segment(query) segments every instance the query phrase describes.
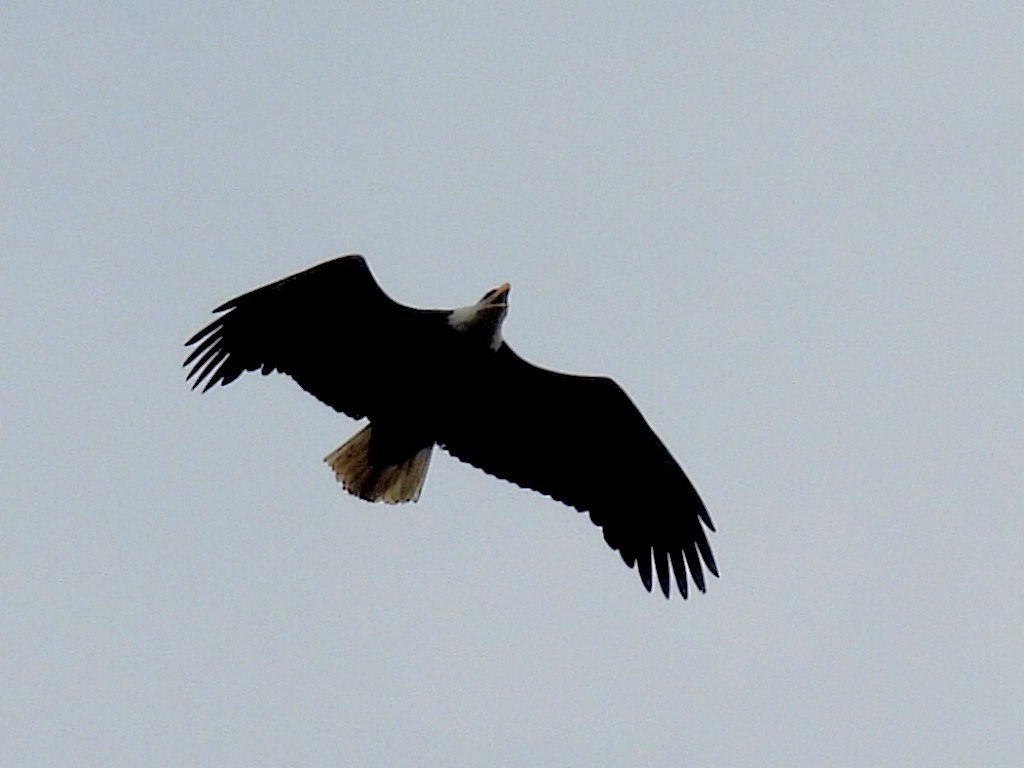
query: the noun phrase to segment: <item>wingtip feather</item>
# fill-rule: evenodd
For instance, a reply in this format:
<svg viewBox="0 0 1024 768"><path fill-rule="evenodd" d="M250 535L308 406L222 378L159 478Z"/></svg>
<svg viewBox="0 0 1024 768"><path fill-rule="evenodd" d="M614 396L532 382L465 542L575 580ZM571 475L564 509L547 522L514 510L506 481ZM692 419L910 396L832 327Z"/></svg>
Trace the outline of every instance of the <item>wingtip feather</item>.
<svg viewBox="0 0 1024 768"><path fill-rule="evenodd" d="M696 541L697 545L706 567L714 576L719 577L717 565L711 548L705 536L699 536Z"/></svg>
<svg viewBox="0 0 1024 768"><path fill-rule="evenodd" d="M702 504L698 509L698 515L704 523L712 532L716 531L715 526L706 508Z"/></svg>
<svg viewBox="0 0 1024 768"><path fill-rule="evenodd" d="M680 550L673 550L670 554L674 573L676 578L676 582L679 593L684 600L688 598L688 579L685 564L685 560Z"/></svg>
<svg viewBox="0 0 1024 768"><path fill-rule="evenodd" d="M655 569L661 589L665 597L668 598L670 594L670 574L667 550L656 547L653 552Z"/></svg>
<svg viewBox="0 0 1024 768"><path fill-rule="evenodd" d="M646 551L635 558L636 566L642 581L647 591L651 593L653 585L651 559L651 553L649 547Z"/></svg>

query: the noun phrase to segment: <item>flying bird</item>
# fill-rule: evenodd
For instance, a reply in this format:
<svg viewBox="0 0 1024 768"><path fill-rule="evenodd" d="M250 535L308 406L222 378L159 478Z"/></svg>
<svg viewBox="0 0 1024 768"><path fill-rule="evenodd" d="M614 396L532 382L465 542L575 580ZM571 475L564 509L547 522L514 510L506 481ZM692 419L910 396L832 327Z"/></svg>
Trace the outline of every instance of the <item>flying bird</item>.
<svg viewBox="0 0 1024 768"><path fill-rule="evenodd" d="M511 289L508 282L489 291L475 304L453 309L418 309L393 301L375 281L363 256L351 255L336 258L234 298L213 310L220 315L185 343L193 349L184 363L194 388L229 384L246 371L283 372L323 403L355 419L368 418L368 424L324 459L346 490L364 500L394 503L418 500L435 446L486 472L586 512L629 567L636 567L647 591L652 590L652 573L668 598L672 576L683 599L688 593L687 572L698 590L705 591L704 569L719 574L704 528L714 531L712 520L692 483L622 388L609 377L562 373L537 366L518 356L500 335Z"/></svg>

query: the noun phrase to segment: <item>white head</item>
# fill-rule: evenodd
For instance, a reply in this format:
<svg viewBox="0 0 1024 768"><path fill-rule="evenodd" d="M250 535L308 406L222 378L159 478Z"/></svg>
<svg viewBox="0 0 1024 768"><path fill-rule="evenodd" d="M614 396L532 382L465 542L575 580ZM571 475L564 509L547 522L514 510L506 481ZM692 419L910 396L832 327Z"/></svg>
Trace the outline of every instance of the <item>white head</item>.
<svg viewBox="0 0 1024 768"><path fill-rule="evenodd" d="M507 313L510 284L505 283L486 293L476 304L452 310L447 322L457 331L481 336L492 350L497 350L502 342L500 327Z"/></svg>

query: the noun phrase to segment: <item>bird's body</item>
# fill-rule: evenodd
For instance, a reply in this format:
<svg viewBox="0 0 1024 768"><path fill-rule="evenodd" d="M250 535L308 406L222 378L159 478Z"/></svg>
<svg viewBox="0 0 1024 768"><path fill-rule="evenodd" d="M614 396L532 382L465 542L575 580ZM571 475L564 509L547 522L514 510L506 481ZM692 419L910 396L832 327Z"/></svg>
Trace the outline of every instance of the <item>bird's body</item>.
<svg viewBox="0 0 1024 768"><path fill-rule="evenodd" d="M185 363L196 385L228 384L245 371L282 371L324 403L354 418L369 418L369 424L325 458L348 491L369 501L402 502L419 498L434 445L491 474L545 494L588 513L629 566L636 565L647 590L652 588L652 561L664 594L668 597L671 571L684 598L687 594L687 570L700 590L705 588L702 564L718 575L704 528L715 529L693 485L622 389L611 378L565 374L534 366L518 356L501 337L500 328L507 310L508 283L487 293L477 304L452 310L415 309L392 301L378 286L360 255L334 259L231 300L214 311L225 312L186 343L196 347Z"/></svg>

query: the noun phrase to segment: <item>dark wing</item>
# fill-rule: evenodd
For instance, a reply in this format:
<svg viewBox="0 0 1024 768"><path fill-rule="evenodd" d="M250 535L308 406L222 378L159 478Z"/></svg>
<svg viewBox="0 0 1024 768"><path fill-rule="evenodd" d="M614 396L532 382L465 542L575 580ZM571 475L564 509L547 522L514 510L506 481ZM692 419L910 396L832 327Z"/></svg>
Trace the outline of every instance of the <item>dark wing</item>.
<svg viewBox="0 0 1024 768"><path fill-rule="evenodd" d="M572 375L539 368L525 361L504 344L495 355L485 399L467 398L466 411L449 423L439 444L456 457L498 477L538 491L590 514L592 521L603 529L604 537L631 568L635 564L648 591L652 588L652 558L662 591L668 598L670 587L670 566L682 597L687 597L687 570L701 592L706 588L702 564L717 577L718 571L704 528L714 530L711 518L691 482L624 391L610 378Z"/></svg>
<svg viewBox="0 0 1024 768"><path fill-rule="evenodd" d="M264 375L276 370L291 376L304 389L328 405L355 418L372 414L382 391L382 381L393 374L397 357L409 365L408 355L422 355L429 346L423 336L438 324L427 319L445 315L443 311L414 309L391 300L377 284L362 256L339 257L230 300L213 311L224 313L185 343L195 347L185 362L194 389L205 381L204 392L218 383L226 386L244 372L260 370Z"/></svg>

